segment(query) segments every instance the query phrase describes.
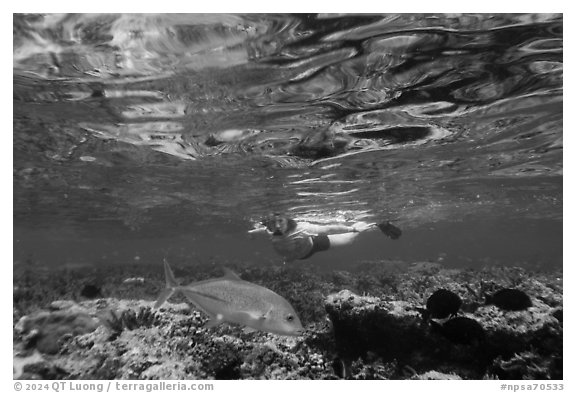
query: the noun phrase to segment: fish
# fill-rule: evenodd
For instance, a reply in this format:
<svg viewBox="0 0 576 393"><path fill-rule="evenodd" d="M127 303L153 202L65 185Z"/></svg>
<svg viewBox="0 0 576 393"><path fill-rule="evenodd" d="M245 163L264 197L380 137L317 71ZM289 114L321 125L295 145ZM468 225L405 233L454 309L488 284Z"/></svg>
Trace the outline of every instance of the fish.
<svg viewBox="0 0 576 393"><path fill-rule="evenodd" d="M496 306L501 309L508 311L521 311L527 309L533 305L531 300L529 296L524 292L518 289L514 289L506 288L498 291L492 295L486 295L486 304L492 304Z"/></svg>
<svg viewBox="0 0 576 393"><path fill-rule="evenodd" d="M437 289L428 299L426 305L426 310L423 311L423 316L424 320L428 320L430 318L439 319L443 319L456 316L462 304L462 301L459 296L451 291L444 289Z"/></svg>
<svg viewBox="0 0 576 393"><path fill-rule="evenodd" d="M211 328L222 323L229 323L244 326L244 332L262 331L279 335L296 336L300 335L305 331L296 312L290 303L281 296L269 289L241 279L238 275L229 269L224 268L225 273L223 277L199 281L183 286L178 285L171 268L166 260L164 260L164 267L166 282L166 287L160 294L153 308L158 308L173 295L178 292L184 294L188 301L208 315L210 319L204 327Z"/></svg>

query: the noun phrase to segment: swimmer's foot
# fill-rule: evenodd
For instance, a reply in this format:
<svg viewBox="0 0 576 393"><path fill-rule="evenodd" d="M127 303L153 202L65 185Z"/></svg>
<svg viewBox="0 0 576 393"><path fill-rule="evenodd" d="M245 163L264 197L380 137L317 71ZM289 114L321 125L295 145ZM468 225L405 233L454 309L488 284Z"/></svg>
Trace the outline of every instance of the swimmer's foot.
<svg viewBox="0 0 576 393"><path fill-rule="evenodd" d="M368 223L360 221L361 222L356 222L356 223L352 225L352 232L362 232L367 231L373 228L373 227L377 225L377 224L372 223Z"/></svg>
<svg viewBox="0 0 576 393"><path fill-rule="evenodd" d="M384 223L377 224L377 227L387 236L394 240L399 238L402 234L402 233L401 229L393 225L388 222L382 222Z"/></svg>

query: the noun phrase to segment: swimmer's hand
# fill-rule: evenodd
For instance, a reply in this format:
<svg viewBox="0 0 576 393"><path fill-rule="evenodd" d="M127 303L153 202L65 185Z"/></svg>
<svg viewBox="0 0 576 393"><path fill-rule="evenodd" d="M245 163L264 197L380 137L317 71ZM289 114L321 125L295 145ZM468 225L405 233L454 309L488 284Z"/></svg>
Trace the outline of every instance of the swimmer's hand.
<svg viewBox="0 0 576 393"><path fill-rule="evenodd" d="M247 232L249 236L250 239L253 240L256 234L262 233L266 233L267 232L267 228L264 226L259 226Z"/></svg>

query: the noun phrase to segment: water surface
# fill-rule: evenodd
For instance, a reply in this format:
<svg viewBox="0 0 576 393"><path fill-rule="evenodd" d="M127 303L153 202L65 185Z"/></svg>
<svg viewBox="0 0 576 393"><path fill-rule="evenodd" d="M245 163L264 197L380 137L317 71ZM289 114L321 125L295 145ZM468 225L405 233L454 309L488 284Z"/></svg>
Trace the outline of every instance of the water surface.
<svg viewBox="0 0 576 393"><path fill-rule="evenodd" d="M280 263L265 239L249 240L245 233L261 217L275 210L313 221L390 220L405 231L401 239L393 242L376 233L368 234L342 253L316 256L308 262L329 268L345 268L356 261L386 259L439 261L450 266L514 265L543 269L560 268L562 261L563 15L537 14L252 15L116 14L27 15L14 15L13 87L14 113L14 262L33 262L45 265L63 265L111 263L158 263L163 256L186 263Z"/></svg>

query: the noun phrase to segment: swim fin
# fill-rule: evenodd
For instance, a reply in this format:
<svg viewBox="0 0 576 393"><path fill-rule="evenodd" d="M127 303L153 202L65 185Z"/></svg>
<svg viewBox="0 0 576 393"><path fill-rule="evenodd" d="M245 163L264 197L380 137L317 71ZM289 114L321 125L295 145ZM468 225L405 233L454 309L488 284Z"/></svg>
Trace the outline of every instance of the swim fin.
<svg viewBox="0 0 576 393"><path fill-rule="evenodd" d="M394 240L398 239L402 234L402 233L401 229L393 225L388 222L384 222L376 225L378 226L382 233Z"/></svg>

